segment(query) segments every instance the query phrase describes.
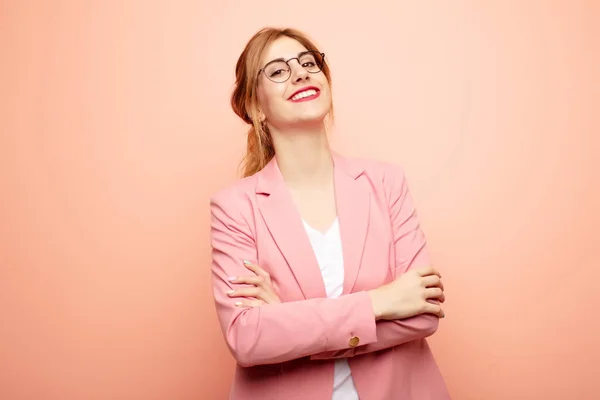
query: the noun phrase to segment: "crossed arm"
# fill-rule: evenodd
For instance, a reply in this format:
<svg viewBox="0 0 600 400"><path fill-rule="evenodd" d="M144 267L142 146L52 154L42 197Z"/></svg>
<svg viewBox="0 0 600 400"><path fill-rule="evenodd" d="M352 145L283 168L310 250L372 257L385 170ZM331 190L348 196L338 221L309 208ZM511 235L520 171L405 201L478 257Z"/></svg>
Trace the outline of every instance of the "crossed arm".
<svg viewBox="0 0 600 400"><path fill-rule="evenodd" d="M437 329L439 320L436 315L422 314L406 319L390 321L375 321L370 296L365 292L352 293L333 299L323 298L267 305L259 307L241 308L235 305L236 300L226 295L232 288L229 277L248 273L241 260L256 260L256 247L249 228L241 214L235 195L223 196L211 198L212 269L213 291L219 320L227 345L238 363L243 366L278 363L308 356L312 359L323 359L348 357L380 350L432 335ZM425 238L419 224L415 209L402 171L398 168L387 176L388 200L394 233L396 260L395 271L397 276L411 269L429 265ZM352 347L348 340L355 336L360 337L360 346Z"/></svg>

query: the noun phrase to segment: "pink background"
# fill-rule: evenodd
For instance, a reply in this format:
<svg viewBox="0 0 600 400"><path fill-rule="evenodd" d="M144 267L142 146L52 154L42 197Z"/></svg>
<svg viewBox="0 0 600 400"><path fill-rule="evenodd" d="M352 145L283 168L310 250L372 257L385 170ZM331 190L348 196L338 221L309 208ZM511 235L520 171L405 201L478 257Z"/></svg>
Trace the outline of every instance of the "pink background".
<svg viewBox="0 0 600 400"><path fill-rule="evenodd" d="M275 1L4 1L0 2L0 389L2 400L226 399L234 365L218 329L210 288L208 195L236 179L236 168L245 147L245 127L228 108L235 61L249 37L263 25L292 26L308 32L326 53L333 72L337 125L332 137L335 149L346 154L397 162L405 167L437 265L443 272L447 293L446 318L431 343L454 400L598 399L598 368L600 357L598 312L600 200L599 36L600 4L595 1L369 1L368 5L341 0L289 2Z"/></svg>

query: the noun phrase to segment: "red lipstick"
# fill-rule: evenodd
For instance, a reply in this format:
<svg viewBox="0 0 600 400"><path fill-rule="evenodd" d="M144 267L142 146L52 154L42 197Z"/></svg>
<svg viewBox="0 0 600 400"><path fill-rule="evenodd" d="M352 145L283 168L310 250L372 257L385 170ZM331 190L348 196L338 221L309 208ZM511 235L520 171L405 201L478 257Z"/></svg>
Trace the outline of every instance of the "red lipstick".
<svg viewBox="0 0 600 400"><path fill-rule="evenodd" d="M300 89L294 92L288 99L289 100L295 102L301 102L308 101L316 99L320 94L320 90L316 87L312 86L308 86ZM313 91L313 93L307 96L304 96L298 99L292 100L293 97L303 92L307 92L308 91Z"/></svg>

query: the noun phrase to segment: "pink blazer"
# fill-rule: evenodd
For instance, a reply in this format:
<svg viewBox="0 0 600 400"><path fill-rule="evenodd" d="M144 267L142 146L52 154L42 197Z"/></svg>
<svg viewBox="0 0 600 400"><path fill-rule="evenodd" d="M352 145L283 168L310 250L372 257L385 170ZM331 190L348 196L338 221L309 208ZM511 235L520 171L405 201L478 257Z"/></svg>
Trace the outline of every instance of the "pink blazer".
<svg viewBox="0 0 600 400"><path fill-rule="evenodd" d="M424 236L402 170L392 164L352 159L334 153L336 200L343 247L345 276L343 296L328 300L318 264L301 219L274 159L260 172L216 193L211 199L212 277L217 314L225 340L237 364L230 400L332 400L334 358L347 357L360 400L445 400L451 398L425 338L437 331L439 321L437 317L427 314L396 321L375 321L369 296L366 291L389 282L409 269L428 265L430 261ZM256 263L270 274L282 303L252 308L237 308L226 293L233 287L227 277L253 274L243 266L243 259Z"/></svg>

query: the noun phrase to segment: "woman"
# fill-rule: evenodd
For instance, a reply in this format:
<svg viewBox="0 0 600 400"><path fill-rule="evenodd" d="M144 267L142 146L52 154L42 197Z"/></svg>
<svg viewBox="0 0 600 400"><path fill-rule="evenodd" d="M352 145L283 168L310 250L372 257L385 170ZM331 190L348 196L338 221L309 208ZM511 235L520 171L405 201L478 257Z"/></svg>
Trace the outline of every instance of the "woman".
<svg viewBox="0 0 600 400"><path fill-rule="evenodd" d="M250 125L244 179L211 197L212 270L214 295L218 316L227 345L238 363L230 398L236 400L296 399L323 400L450 399L446 387L425 338L433 334L444 314L440 305L445 301L440 274L431 266L424 239L402 169L387 163L346 158L329 150L325 123L332 112L331 75L324 56L306 36L295 29L262 29L249 41L236 66L236 86L232 96L232 106L237 115Z"/></svg>

